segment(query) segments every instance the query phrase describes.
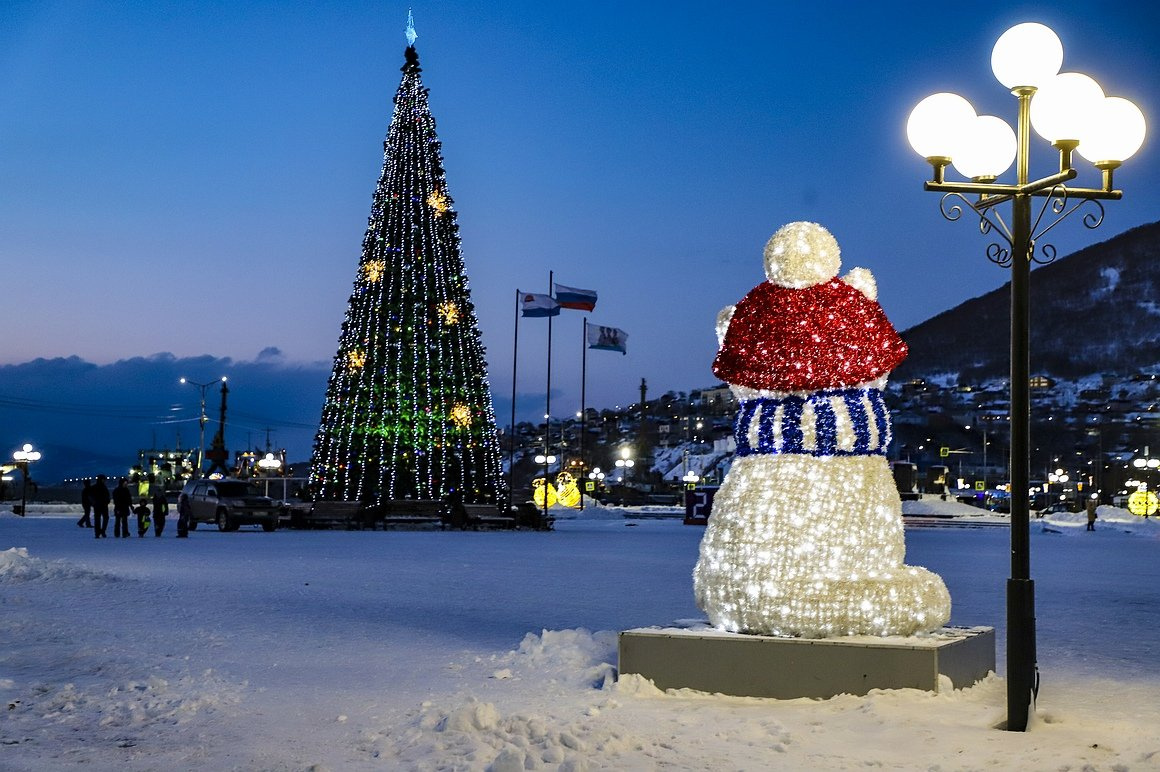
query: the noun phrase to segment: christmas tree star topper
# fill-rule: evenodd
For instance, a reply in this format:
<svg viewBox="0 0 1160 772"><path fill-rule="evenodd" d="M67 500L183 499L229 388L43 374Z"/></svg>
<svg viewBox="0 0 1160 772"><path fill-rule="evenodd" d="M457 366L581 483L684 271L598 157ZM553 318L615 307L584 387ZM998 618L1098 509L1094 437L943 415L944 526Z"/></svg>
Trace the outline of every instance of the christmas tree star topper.
<svg viewBox="0 0 1160 772"><path fill-rule="evenodd" d="M409 45L413 47L418 36L414 26L413 16L411 9L408 9L408 21L405 33Z"/></svg>

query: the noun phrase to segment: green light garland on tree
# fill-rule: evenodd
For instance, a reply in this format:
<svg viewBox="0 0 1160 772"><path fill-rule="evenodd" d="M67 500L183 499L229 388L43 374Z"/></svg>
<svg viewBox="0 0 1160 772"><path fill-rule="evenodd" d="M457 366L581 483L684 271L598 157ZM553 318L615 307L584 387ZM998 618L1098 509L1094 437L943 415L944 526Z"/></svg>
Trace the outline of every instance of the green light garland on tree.
<svg viewBox="0 0 1160 772"><path fill-rule="evenodd" d="M453 202L448 192L441 151L414 45L408 46L392 119L384 145L384 165L374 196L359 267L340 336L316 438L311 470L311 487L317 499L373 501L402 498L439 499L456 489L471 503L498 502L503 484L500 449L485 357L463 262Z"/></svg>

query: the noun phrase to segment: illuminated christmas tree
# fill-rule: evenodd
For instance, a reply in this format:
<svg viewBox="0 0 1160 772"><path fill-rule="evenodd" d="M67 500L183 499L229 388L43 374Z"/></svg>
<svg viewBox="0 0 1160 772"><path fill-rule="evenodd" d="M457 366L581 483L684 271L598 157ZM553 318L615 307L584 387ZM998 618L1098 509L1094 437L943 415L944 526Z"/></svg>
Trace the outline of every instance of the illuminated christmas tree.
<svg viewBox="0 0 1160 772"><path fill-rule="evenodd" d="M469 503L498 501L502 484L501 456L483 346L465 272L453 203L447 188L441 150L415 50L413 27L409 27L403 74L396 96L394 112L384 145L384 163L374 196L360 261L333 365L312 459L311 486L317 499L375 501L397 498L440 499L455 489Z"/></svg>

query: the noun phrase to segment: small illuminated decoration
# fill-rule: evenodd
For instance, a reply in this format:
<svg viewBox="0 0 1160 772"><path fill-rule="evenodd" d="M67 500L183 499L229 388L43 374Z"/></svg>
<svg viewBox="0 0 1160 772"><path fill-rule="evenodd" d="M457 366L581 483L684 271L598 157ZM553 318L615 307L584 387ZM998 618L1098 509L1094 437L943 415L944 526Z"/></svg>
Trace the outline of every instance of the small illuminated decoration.
<svg viewBox="0 0 1160 772"><path fill-rule="evenodd" d="M694 571L694 591L698 603L716 627L733 632L818 638L848 635L908 635L941 627L950 617L950 597L941 578L923 568L906 566L900 500L885 455L891 436L890 418L881 394L889 372L901 362L908 350L876 301L876 284L869 270L855 269L839 280L840 252L834 237L818 224L798 222L783 226L770 240L764 253L767 280L717 316L720 349L712 368L738 398L739 412L735 425L736 459L717 493Z"/></svg>
<svg viewBox="0 0 1160 772"><path fill-rule="evenodd" d="M381 259L375 259L369 261L363 265L363 272L365 280L369 283L376 283L381 280L385 272L385 261Z"/></svg>
<svg viewBox="0 0 1160 772"><path fill-rule="evenodd" d="M460 313L457 304L452 301L446 301L437 306L437 312L442 319L444 324L448 326L452 326L456 324L460 321Z"/></svg>
<svg viewBox="0 0 1160 772"><path fill-rule="evenodd" d="M1160 498L1157 494L1142 487L1141 489L1131 494L1128 499L1128 508L1131 513L1138 516L1147 517L1155 514L1160 508Z"/></svg>
<svg viewBox="0 0 1160 772"><path fill-rule="evenodd" d="M440 216L446 213L450 207L448 199L444 194L439 191L434 191L427 199L427 203L435 212L436 216Z"/></svg>
<svg viewBox="0 0 1160 772"><path fill-rule="evenodd" d="M471 423L472 418L470 408L466 405L461 403L453 406L450 411L449 416L452 423L459 428L467 428Z"/></svg>
<svg viewBox="0 0 1160 772"><path fill-rule="evenodd" d="M353 370L361 369L365 365L366 359L366 354L359 350L353 350L348 353L347 358L349 367Z"/></svg>
<svg viewBox="0 0 1160 772"><path fill-rule="evenodd" d="M556 490L557 502L565 506L575 508L580 505L581 495L574 478L569 472L563 471L556 476Z"/></svg>
<svg viewBox="0 0 1160 772"><path fill-rule="evenodd" d="M536 505L541 508L546 506L551 507L557 503L557 492L551 483L546 481L545 478L537 478L533 480L533 500Z"/></svg>

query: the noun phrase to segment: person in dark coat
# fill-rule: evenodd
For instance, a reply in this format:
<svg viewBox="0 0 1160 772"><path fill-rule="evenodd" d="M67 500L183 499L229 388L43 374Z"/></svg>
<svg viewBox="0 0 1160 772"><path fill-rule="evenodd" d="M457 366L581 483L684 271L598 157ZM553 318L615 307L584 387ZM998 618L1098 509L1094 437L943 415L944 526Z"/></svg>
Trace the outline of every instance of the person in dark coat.
<svg viewBox="0 0 1160 772"><path fill-rule="evenodd" d="M177 506L178 515L177 530L177 538L187 538L192 515L192 510L191 503L187 494L183 492L179 496Z"/></svg>
<svg viewBox="0 0 1160 772"><path fill-rule="evenodd" d="M149 530L151 523L150 517L151 513L148 504L148 498L142 497L139 501L139 505L133 510L137 517L137 523L138 537L143 539Z"/></svg>
<svg viewBox="0 0 1160 772"><path fill-rule="evenodd" d="M106 484L106 475L99 475L90 490L90 497L92 502L94 534L95 538L107 538L107 530L109 519L109 513L110 493Z"/></svg>
<svg viewBox="0 0 1160 772"><path fill-rule="evenodd" d="M76 523L80 527L92 528L91 515L93 504L91 494L91 481L86 478L83 482L83 488L81 494L81 503L83 510L83 517Z"/></svg>
<svg viewBox="0 0 1160 772"><path fill-rule="evenodd" d="M159 489L153 496L153 520L155 536L160 537L164 529L169 508L169 504L164 491Z"/></svg>
<svg viewBox="0 0 1160 772"><path fill-rule="evenodd" d="M461 490L455 489L448 494L443 503L443 514L444 522L453 528L465 531L469 524L469 519Z"/></svg>
<svg viewBox="0 0 1160 772"><path fill-rule="evenodd" d="M126 538L130 536L128 519L133 507L132 494L128 486L128 480L122 476L112 494L114 525L114 538Z"/></svg>

